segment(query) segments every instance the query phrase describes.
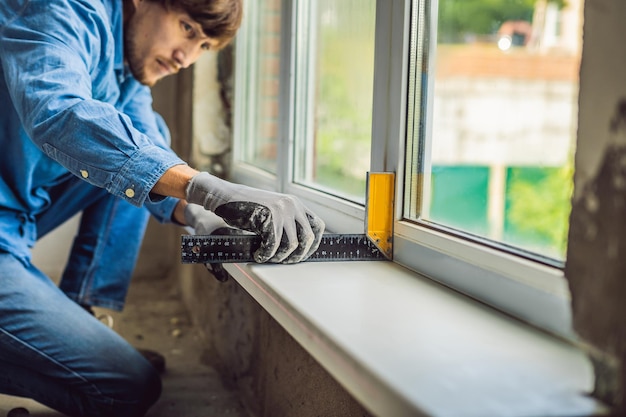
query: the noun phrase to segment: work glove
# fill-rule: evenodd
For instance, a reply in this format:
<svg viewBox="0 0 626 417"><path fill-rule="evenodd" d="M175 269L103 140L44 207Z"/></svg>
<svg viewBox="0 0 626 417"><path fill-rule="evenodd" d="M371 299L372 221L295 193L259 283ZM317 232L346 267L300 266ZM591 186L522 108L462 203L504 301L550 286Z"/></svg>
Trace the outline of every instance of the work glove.
<svg viewBox="0 0 626 417"><path fill-rule="evenodd" d="M205 209L201 206L194 204L188 204L184 210L184 216L188 232L193 235L235 235L252 234L252 233L239 229L231 227L220 217L212 212ZM205 263L204 265L207 269L219 281L226 282L230 276L221 263Z"/></svg>
<svg viewBox="0 0 626 417"><path fill-rule="evenodd" d="M184 210L184 216L186 224L188 227L190 234L201 235L219 235L242 234L249 234L249 232L231 227L220 217L213 213L196 204L187 204Z"/></svg>
<svg viewBox="0 0 626 417"><path fill-rule="evenodd" d="M228 182L203 171L192 178L186 190L186 200L190 203L200 205L219 216L230 226L251 232L261 236L261 246L253 255L256 262L295 263L307 259L319 246L325 226L324 222L301 203L295 196L266 191Z"/></svg>

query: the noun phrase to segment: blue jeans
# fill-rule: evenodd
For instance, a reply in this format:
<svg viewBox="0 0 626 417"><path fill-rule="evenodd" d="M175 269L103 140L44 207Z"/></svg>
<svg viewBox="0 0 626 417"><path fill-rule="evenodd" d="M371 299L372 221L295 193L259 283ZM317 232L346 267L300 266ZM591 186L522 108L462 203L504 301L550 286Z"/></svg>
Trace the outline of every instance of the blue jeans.
<svg viewBox="0 0 626 417"><path fill-rule="evenodd" d="M53 201L50 208L37 218L38 237L43 237L82 210L79 231L74 240L69 259L60 281L60 287L67 296L82 305L103 307L120 311L123 306L149 218L149 212L144 208L137 208L122 200L114 197L105 191L74 178L69 179L53 188L51 194Z"/></svg>
<svg viewBox="0 0 626 417"><path fill-rule="evenodd" d="M126 341L77 304L98 305L116 309L122 308L149 214L147 210L134 207L78 179L70 178L51 189L52 203L51 208L36 219L39 235L44 235L82 210L80 227L59 287L34 266L17 259L13 255L0 251L0 393L34 399L69 416L84 417L140 417L158 399L161 389L160 377L154 368Z"/></svg>

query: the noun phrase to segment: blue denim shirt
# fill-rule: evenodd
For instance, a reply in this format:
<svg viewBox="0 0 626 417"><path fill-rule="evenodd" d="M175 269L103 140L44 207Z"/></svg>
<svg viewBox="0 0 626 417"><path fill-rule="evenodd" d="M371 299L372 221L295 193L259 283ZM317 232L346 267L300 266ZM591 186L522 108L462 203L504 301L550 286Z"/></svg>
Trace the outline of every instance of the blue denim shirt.
<svg viewBox="0 0 626 417"><path fill-rule="evenodd" d="M146 205L159 221L168 221L178 200L171 198L151 202L149 192L164 172L173 166L184 163L169 147L169 135L160 118L153 110L150 89L137 82L124 66L123 51L122 0L1 0L0 8L0 248L24 256L37 238L33 222L35 216L50 206L48 187L73 174L137 206ZM25 223L30 231L24 232Z"/></svg>

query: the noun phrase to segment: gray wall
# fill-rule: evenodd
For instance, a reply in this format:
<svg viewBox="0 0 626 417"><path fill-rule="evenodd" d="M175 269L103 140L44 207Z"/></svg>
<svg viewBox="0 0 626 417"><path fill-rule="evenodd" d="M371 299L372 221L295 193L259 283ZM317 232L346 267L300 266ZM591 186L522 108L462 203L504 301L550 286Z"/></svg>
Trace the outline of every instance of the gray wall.
<svg viewBox="0 0 626 417"><path fill-rule="evenodd" d="M626 163L626 46L623 41L623 19L626 14L626 3L622 0L587 0L585 8L584 44L581 73L578 141L575 162L575 190L571 219L566 271L572 294L574 323L596 364L597 382L596 394L616 406L618 415L626 414L626 325L624 319L626 315L626 256Z"/></svg>

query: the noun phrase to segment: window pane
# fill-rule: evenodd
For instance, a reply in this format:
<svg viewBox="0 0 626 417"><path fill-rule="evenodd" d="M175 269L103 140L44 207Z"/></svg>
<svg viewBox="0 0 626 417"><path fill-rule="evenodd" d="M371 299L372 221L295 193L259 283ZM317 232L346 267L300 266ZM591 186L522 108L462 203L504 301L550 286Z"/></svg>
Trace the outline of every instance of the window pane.
<svg viewBox="0 0 626 417"><path fill-rule="evenodd" d="M413 126L427 126L423 129L414 128L409 163L410 204L406 205L408 217L435 226L441 225L525 251L563 261L565 256L572 178L572 168L577 120L578 80L582 34L582 0L522 0L514 2L503 0L434 0L429 3L419 2L422 22L433 27L413 45L413 65L416 70L413 88L417 101L413 113ZM417 80L425 78L425 92ZM418 44L426 51L418 55Z"/></svg>
<svg viewBox="0 0 626 417"><path fill-rule="evenodd" d="M242 138L242 146L240 158L244 161L275 174L277 150L279 115L280 58L281 0L257 0L253 2L245 2L246 8L246 22L248 33L245 39L246 61L252 68L246 72L246 85L242 87L246 94L244 101L246 107L244 112L245 118L243 125L246 130Z"/></svg>
<svg viewBox="0 0 626 417"><path fill-rule="evenodd" d="M306 40L308 55L301 49L297 51L300 71L299 86L301 93L297 105L297 119L295 181L358 201L364 201L365 179L370 163L374 53L375 0L321 0L314 2L304 2L309 9L302 11L302 15L307 21L298 28L299 46Z"/></svg>

